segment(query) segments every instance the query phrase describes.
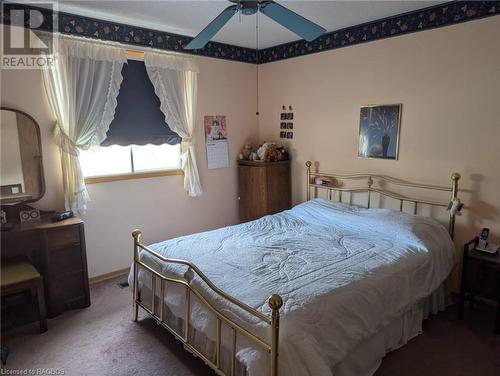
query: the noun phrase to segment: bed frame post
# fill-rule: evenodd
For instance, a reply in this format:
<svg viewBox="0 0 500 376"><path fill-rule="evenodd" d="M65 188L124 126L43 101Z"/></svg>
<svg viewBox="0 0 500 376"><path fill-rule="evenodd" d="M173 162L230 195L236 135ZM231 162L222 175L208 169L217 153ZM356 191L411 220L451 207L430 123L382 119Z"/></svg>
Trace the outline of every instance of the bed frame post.
<svg viewBox="0 0 500 376"><path fill-rule="evenodd" d="M458 173L453 173L451 176L452 183L451 200L453 201L457 199L458 193L458 183L461 177L462 176ZM454 238L455 218L456 214L454 211L450 210L449 232L450 235L452 239Z"/></svg>
<svg viewBox="0 0 500 376"><path fill-rule="evenodd" d="M276 294L272 294L268 300L268 304L272 311L271 320L271 336L270 373L271 376L278 376L278 359L279 337L279 325L280 315L279 311L282 306L283 302L282 298Z"/></svg>
<svg viewBox="0 0 500 376"><path fill-rule="evenodd" d="M133 321L137 321L138 317L138 306L137 302L138 298L138 265L137 261L139 260L139 246L141 235L141 231L137 229L132 232L134 240L134 263L133 268L134 266L133 283L133 295L132 318Z"/></svg>
<svg viewBox="0 0 500 376"><path fill-rule="evenodd" d="M310 161L306 161L305 166L306 164L306 178L307 176L306 185L306 193L307 201L310 200L310 187L311 179L310 181L311 175L311 170L312 162Z"/></svg>

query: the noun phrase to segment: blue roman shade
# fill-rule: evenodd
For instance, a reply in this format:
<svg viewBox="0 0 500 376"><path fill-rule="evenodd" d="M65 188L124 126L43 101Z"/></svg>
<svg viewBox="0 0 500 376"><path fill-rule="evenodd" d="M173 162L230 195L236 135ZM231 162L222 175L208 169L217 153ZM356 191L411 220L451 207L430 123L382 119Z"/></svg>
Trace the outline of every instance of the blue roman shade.
<svg viewBox="0 0 500 376"><path fill-rule="evenodd" d="M160 101L154 92L154 88L149 78L143 61L128 60L128 64L124 64L122 71L123 79L117 99L117 105L114 118L107 133L107 137L100 146L120 145L124 146L129 145L139 145L154 144L156 145L167 144L173 145L181 142L181 138L169 128L165 121L165 117L160 108Z"/></svg>

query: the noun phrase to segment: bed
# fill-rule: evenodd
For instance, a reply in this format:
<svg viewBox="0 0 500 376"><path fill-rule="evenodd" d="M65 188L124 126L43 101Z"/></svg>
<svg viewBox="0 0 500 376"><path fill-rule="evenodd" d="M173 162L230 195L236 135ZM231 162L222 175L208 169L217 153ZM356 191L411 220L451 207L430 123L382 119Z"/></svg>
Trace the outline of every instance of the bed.
<svg viewBox="0 0 500 376"><path fill-rule="evenodd" d="M420 190L451 193L452 203L457 201L459 174L453 174L451 187L416 184L384 176L363 174L343 175L313 172L307 162L307 201L287 211L242 224L173 239L148 246L141 244L139 229L134 231L134 261L129 278L133 291L133 319L137 320L139 307L185 344L185 348L200 358L219 375L337 375L344 376L373 374L386 353L401 346L420 332L423 318L445 307L444 283L454 265L455 249L452 240L456 211L450 210L448 229L431 217L416 215L418 206L448 207L448 201L433 201L395 193L387 185ZM399 211L381 208L372 208L375 196L386 197L400 202ZM347 193L366 195L366 208L342 201ZM317 176L330 177L328 185L315 184ZM315 198L322 189L328 193L324 198ZM403 211L410 203L413 213L409 214ZM354 186L343 185L346 180L356 181Z"/></svg>

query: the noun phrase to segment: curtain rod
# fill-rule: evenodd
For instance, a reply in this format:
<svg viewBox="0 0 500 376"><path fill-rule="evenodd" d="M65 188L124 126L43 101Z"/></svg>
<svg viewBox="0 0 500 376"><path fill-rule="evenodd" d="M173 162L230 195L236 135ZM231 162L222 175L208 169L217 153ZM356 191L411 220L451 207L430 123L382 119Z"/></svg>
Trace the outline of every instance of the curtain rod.
<svg viewBox="0 0 500 376"><path fill-rule="evenodd" d="M60 38L72 39L86 42L99 44L107 46L119 47L124 49L126 54L127 55L134 58L143 59L145 52L152 52L160 54L196 60L194 56L184 53L167 51L160 49L150 47L134 46L114 41L108 41L104 40L66 34L59 32L50 32L38 30L34 33L50 36L48 35L55 35Z"/></svg>

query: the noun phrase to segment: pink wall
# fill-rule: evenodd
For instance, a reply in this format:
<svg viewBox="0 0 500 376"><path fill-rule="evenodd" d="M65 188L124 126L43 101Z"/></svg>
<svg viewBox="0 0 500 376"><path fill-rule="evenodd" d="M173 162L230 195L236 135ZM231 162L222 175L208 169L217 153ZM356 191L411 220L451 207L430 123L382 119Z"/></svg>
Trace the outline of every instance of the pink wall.
<svg viewBox="0 0 500 376"><path fill-rule="evenodd" d="M460 195L468 208L457 221L456 241L459 245L479 232L482 227L491 227L493 240L500 241L500 45L497 40L500 33L500 16L407 35L263 65L261 66L259 135L261 140L279 138L279 115L282 105L293 105L295 114L294 139L288 142L293 158L293 202L301 202L305 196L304 161L319 161L324 172L363 172L380 173L431 184L449 185L451 173L456 171L462 174ZM399 161L361 159L357 157L359 110L361 105L403 103L399 156Z"/></svg>

